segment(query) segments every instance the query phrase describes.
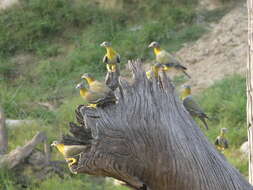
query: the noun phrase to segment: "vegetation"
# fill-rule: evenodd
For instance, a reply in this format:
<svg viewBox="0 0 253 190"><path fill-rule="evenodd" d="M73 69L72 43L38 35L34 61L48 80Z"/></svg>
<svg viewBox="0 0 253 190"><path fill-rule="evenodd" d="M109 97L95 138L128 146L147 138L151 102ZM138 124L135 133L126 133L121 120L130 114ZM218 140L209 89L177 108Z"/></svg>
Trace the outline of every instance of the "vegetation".
<svg viewBox="0 0 253 190"><path fill-rule="evenodd" d="M210 130L205 132L205 133L212 143L215 139L221 128L228 128L227 139L229 140L230 148L224 152L229 161L233 164L246 176L248 175L247 156L241 154L239 150L241 144L247 141L246 114L246 82L244 77L238 75L234 75L223 80L217 82L198 96L201 105L210 117L209 125ZM201 123L198 124L202 125Z"/></svg>
<svg viewBox="0 0 253 190"><path fill-rule="evenodd" d="M33 125L25 126L9 131L10 144L8 148L12 149L29 139L38 131L42 130L47 132L50 142L68 130L67 122L74 120L74 110L78 104L82 104L83 100L79 96L74 87L80 79L81 74L85 72L91 73L101 80L104 76L105 68L101 61L104 51L99 45L103 41L110 40L122 56L122 69L128 59L141 58L145 60L153 59L153 54L147 49L147 45L154 40L161 41L162 45L173 51L178 50L184 43L196 41L207 30L204 25L197 23L198 13L195 9L196 0L170 0L166 3L162 1L145 0L141 1L123 0L123 6L125 11L118 9L107 10L99 7L91 1L55 0L21 0L20 4L0 13L0 101L8 118L17 119L32 119L37 121ZM221 127L229 128L229 138L233 148L225 153L228 157L232 156L242 142L246 140L245 123L245 112L241 112L245 106L245 93L244 78L235 76L217 83L197 97L212 118L210 122L210 131L205 133L212 141ZM126 187L114 187L110 181L103 181L99 183L93 178L77 175L62 180L57 177L53 177L37 185L31 178L28 188L33 190L62 188L60 189L124 190ZM12 190L21 188L14 174L2 169L0 173L0 189ZM204 15L206 21L216 21L223 16L223 9L219 12L214 12ZM231 160L246 176L246 163L242 167L237 159ZM53 106L52 110L40 103L48 103ZM63 159L59 154L53 154L54 159ZM183 82L183 78L178 77L178 83Z"/></svg>

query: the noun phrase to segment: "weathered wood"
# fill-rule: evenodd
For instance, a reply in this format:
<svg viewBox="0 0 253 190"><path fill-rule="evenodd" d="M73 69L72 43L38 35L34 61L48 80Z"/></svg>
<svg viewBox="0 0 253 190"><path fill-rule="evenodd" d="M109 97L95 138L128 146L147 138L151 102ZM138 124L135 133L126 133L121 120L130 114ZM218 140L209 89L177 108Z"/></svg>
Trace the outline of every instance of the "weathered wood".
<svg viewBox="0 0 253 190"><path fill-rule="evenodd" d="M10 153L3 155L0 159L0 167L4 167L5 165L8 169L12 169L19 165L22 161L30 155L34 149L38 144L43 142L46 138L46 136L43 132L39 132L28 142L22 147L18 147L10 152Z"/></svg>
<svg viewBox="0 0 253 190"><path fill-rule="evenodd" d="M46 138L44 140L44 152L47 165L48 164L49 164L51 159L51 155L50 146L48 142L47 135Z"/></svg>
<svg viewBox="0 0 253 190"><path fill-rule="evenodd" d="M72 166L71 170L80 173L87 173L93 175L113 177L125 182L136 189L145 188L149 190L252 190L253 188L236 169L229 164L217 151L213 145L209 141L183 106L174 90L174 86L163 72L161 76L161 84L147 79L144 71L141 67L141 62L129 62L133 75L133 83L129 84L127 81L119 80L124 98L119 98L117 104L95 109L92 112L84 106L79 108L84 118L83 127L90 130L92 139L86 139L86 136L80 137L85 142L90 143L90 149L80 155L78 164Z"/></svg>
<svg viewBox="0 0 253 190"><path fill-rule="evenodd" d="M108 70L105 78L105 82L108 87L114 91L117 87L118 89L119 83L119 79L120 73L119 64L116 68L116 71L114 72L109 72Z"/></svg>
<svg viewBox="0 0 253 190"><path fill-rule="evenodd" d="M247 121L248 131L249 151L249 181L252 185L253 183L253 125L252 127L253 121L253 72L252 74L253 68L253 0L249 0L247 1L248 5L248 51L247 70L247 77L246 75L247 83Z"/></svg>
<svg viewBox="0 0 253 190"><path fill-rule="evenodd" d="M0 106L0 155L2 155L6 153L8 148L8 136L6 127L5 122L5 117L3 109Z"/></svg>

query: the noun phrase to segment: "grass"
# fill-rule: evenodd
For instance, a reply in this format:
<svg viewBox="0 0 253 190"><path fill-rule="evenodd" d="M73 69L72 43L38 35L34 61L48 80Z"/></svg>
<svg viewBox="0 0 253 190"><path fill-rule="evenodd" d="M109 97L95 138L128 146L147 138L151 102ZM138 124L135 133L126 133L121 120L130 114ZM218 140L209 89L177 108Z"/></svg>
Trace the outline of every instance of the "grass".
<svg viewBox="0 0 253 190"><path fill-rule="evenodd" d="M93 74L96 78L100 79L104 77L105 67L101 61L105 50L99 47L100 43L105 40L112 41L115 48L121 54L122 60L122 66L130 59L140 58L149 59L153 59L153 54L147 47L150 41L157 40L162 42L162 45L172 51L178 50L184 43L198 39L206 31L205 27L194 24L195 13L193 8L190 4L185 5L174 3L173 7L169 4L160 7L162 8L161 14L153 18L153 14L156 8L152 11L147 7L141 16L145 16L144 22L139 21L138 17L134 17L121 11L110 11L102 9L88 2L81 1L76 4L68 0L43 1L39 0L22 0L20 4L5 12L0 13L0 53L0 83L1 87L0 98L3 107L6 111L7 117L16 118L29 118L45 120L50 123L55 119L55 114L35 104L37 102L49 102L58 103L67 98L78 94L73 88L79 80L80 75L85 72ZM30 63L19 64L18 61L13 61L12 57L21 53L31 53L35 58L34 62ZM64 49L66 43L71 44L72 48L69 52ZM6 24L7 20L12 20L11 24ZM139 10L145 4L139 4ZM150 7L158 5L150 5ZM133 29L137 26L137 30Z"/></svg>
<svg viewBox="0 0 253 190"><path fill-rule="evenodd" d="M22 0L19 5L7 10L0 13L0 24L1 28L0 33L0 49L1 49L0 53L5 54L12 54L19 50L31 51L37 48L42 45L46 42L49 42L57 36L62 35L64 30L71 27L82 28L86 27L94 22L102 22L107 16L105 12L97 8L93 5L89 3L81 2L80 1L78 5L69 0L57 0L53 1L47 0L43 1L39 0Z"/></svg>
<svg viewBox="0 0 253 190"><path fill-rule="evenodd" d="M195 41L207 31L204 25L198 25L196 21L198 14L194 7L196 0L170 0L166 3L161 0L156 1L148 0L138 1L134 4L129 1L124 1L124 11L116 9L111 10L103 9L89 1L53 0L21 0L19 4L5 11L0 11L0 102L5 111L7 118L20 119L31 119L36 120L36 124L21 126L14 130L9 130L10 149L14 149L17 145L22 145L39 131L46 131L50 142L66 132L68 128L67 123L75 119L73 113L77 105L85 103L80 97L74 87L80 80L81 73L91 73L98 79L103 80L105 73L105 67L101 60L106 51L98 46L103 40L111 41L116 50L120 53L122 60L121 64L123 68L128 59L142 58L146 60L154 59L153 52L146 47L152 40L160 41L163 47L171 51L177 51L185 43ZM232 146L235 150L246 139L244 134L245 112L241 113L239 110L244 109L243 80L238 76L231 79L227 79L206 90L199 98L201 104L214 119L210 123L210 130L207 134L212 141L220 127L229 127L229 139L233 139ZM40 190L45 189L60 189L124 190L128 188L115 186L109 181L98 182L92 178L85 176L66 177L63 181L57 177L53 177L38 184L31 181L28 189ZM3 170L0 174L0 189L12 190L20 188L13 174ZM15 58L24 54L33 57L22 62ZM50 110L37 103L51 103L56 109ZM246 165L240 167L236 159L231 160L245 175ZM213 17L210 21L220 19L213 11L205 17ZM176 78L177 85L183 83L185 78ZM239 92L234 91L230 87L231 81ZM58 154L52 154L55 159L64 159ZM223 95L221 88L228 88L228 92ZM223 15L222 10L216 14ZM212 99L213 95L218 98ZM224 102L221 107L220 101Z"/></svg>
<svg viewBox="0 0 253 190"><path fill-rule="evenodd" d="M246 115L246 85L245 78L239 75L234 75L223 80L216 82L214 85L207 89L197 97L202 107L206 111L210 118L208 131L204 131L207 136L212 143L213 143L221 128L228 128L227 138L229 142L230 146L229 150L225 151L225 154L229 161L235 166L246 176L248 175L247 156L246 157L241 154L239 150L240 146L247 140ZM202 124L199 122L200 126Z"/></svg>
<svg viewBox="0 0 253 190"><path fill-rule="evenodd" d="M212 124L214 127L211 126L210 128L216 128L216 130L221 129L219 128L227 127L229 131L228 137L234 140L230 142L232 146L236 146L237 147L247 140L246 135L246 98L245 89L246 89L245 85L246 83L244 78L238 75L236 75L219 82L218 82L212 87L206 90L201 96L201 104L207 112L211 117Z"/></svg>

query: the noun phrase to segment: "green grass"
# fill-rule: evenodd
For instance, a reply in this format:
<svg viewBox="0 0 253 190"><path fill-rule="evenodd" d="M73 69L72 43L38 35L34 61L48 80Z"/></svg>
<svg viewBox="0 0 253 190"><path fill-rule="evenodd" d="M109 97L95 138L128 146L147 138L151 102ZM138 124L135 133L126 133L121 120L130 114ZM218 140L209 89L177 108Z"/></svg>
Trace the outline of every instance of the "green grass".
<svg viewBox="0 0 253 190"><path fill-rule="evenodd" d="M42 1L40 0L21 0L21 4L0 13L0 52L2 54L12 54L19 50L26 51L31 51L38 48L46 42L51 42L56 36L62 36L64 31L68 28L84 28L93 23L103 22L104 18L108 18L108 13L99 9L90 3L80 1L77 5L70 0L53 0L55 1L47 0Z"/></svg>
<svg viewBox="0 0 253 190"><path fill-rule="evenodd" d="M18 187L14 185L16 184L15 183L13 179L14 179L14 174L6 169L5 168L1 168L3 169L0 169L0 189L3 190L14 190Z"/></svg>
<svg viewBox="0 0 253 190"><path fill-rule="evenodd" d="M246 82L244 77L236 75L229 77L215 83L214 85L207 89L197 97L201 105L208 115L209 115L210 119L208 123L209 125L209 131L204 131L207 136L212 143L213 143L221 128L228 128L227 138L229 142L230 146L229 150L225 151L225 154L230 162L234 165L246 176L248 175L247 160L238 150L240 146L243 142L247 141L246 114ZM198 122L201 126L202 126L202 123Z"/></svg>
<svg viewBox="0 0 253 190"><path fill-rule="evenodd" d="M210 115L211 119L211 124L210 128L217 130L226 126L229 130L228 137L234 140L230 142L232 146L237 146L237 147L247 140L246 135L246 96L245 89L246 89L245 85L246 83L244 78L238 75L236 75L221 81L217 82L214 86L206 90L201 96L201 105L205 108L206 112Z"/></svg>
<svg viewBox="0 0 253 190"><path fill-rule="evenodd" d="M76 4L69 0L41 1L43 0L22 0L20 5L18 5L5 12L0 13L0 59L0 82L1 88L0 99L7 116L13 118L30 118L43 120L50 123L54 122L55 114L36 104L36 102L51 102L59 104L70 97L74 96L78 96L78 92L74 90L75 85L80 81L80 75L85 72L91 73L100 80L105 76L105 67L101 60L106 50L98 46L102 41L107 40L112 41L114 47L121 54L122 60L122 67L130 59L140 58L149 59L154 59L153 52L146 47L152 40L157 40L162 42L162 46L171 51L177 51L184 43L198 39L206 30L204 27L194 24L195 12L193 7L189 4L184 5L171 1L172 4L159 5L161 6L160 14L153 17L157 8L155 4L145 5L145 11L136 17L116 10L112 11L101 9L91 3L77 0ZM20 64L12 59L16 54L29 53L35 57L34 62L30 63ZM72 47L70 51L66 51L65 44L71 44ZM139 2L138 9L142 9L144 3ZM11 19L11 24L5 24ZM139 17L145 18L140 22ZM140 29L133 31L136 26ZM126 7L130 6L126 1Z"/></svg>
<svg viewBox="0 0 253 190"><path fill-rule="evenodd" d="M109 178L106 179L102 178L104 179L99 178L97 179L93 177L84 176L80 175L82 176L75 176L68 179L62 179L55 177L47 180L43 182L37 187L30 188L29 190L38 190L51 189L74 190L80 189L91 190L127 190L128 188L120 186L115 186ZM94 185L94 183L96 180L96 185Z"/></svg>

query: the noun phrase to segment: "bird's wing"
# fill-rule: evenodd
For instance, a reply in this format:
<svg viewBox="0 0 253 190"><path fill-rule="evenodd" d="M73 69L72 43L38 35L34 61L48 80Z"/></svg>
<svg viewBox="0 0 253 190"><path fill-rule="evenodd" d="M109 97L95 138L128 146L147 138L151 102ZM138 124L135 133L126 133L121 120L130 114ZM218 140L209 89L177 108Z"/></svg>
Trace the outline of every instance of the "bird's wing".
<svg viewBox="0 0 253 190"><path fill-rule="evenodd" d="M210 129L209 128L207 122L206 123L205 117L201 117L201 115L199 118L205 126L206 130Z"/></svg>
<svg viewBox="0 0 253 190"><path fill-rule="evenodd" d="M117 63L120 63L120 56L121 55L117 54Z"/></svg>
<svg viewBox="0 0 253 190"><path fill-rule="evenodd" d="M217 146L219 146L219 136L218 136L215 141L214 144Z"/></svg>
<svg viewBox="0 0 253 190"><path fill-rule="evenodd" d="M102 93L89 91L86 96L86 101L87 99L88 103L93 104L103 104L109 102L115 101L116 99L114 95L115 94L112 94Z"/></svg>
<svg viewBox="0 0 253 190"><path fill-rule="evenodd" d="M227 139L223 138L223 140L224 148L227 149L229 147Z"/></svg>
<svg viewBox="0 0 253 190"><path fill-rule="evenodd" d="M105 94L103 93L94 92L90 90L88 91L90 92L87 92L85 97L88 103L93 104L97 104L95 103L99 102L99 100L104 98L105 96Z"/></svg>
<svg viewBox="0 0 253 190"><path fill-rule="evenodd" d="M167 66L165 67L174 67L174 63L167 63L163 65Z"/></svg>
<svg viewBox="0 0 253 190"><path fill-rule="evenodd" d="M179 70L187 70L187 68L179 63L174 63L174 67Z"/></svg>
<svg viewBox="0 0 253 190"><path fill-rule="evenodd" d="M163 50L158 54L156 56L156 60L157 62L162 64L173 63L173 56L171 54L164 50Z"/></svg>
<svg viewBox="0 0 253 190"><path fill-rule="evenodd" d="M87 146L83 145L66 145L64 146L65 150L65 156L68 157L74 156L81 153L81 152L86 150Z"/></svg>
<svg viewBox="0 0 253 190"><path fill-rule="evenodd" d="M104 83L98 81L94 81L90 87L90 89L94 92L98 92L107 94L111 92L111 89Z"/></svg>
<svg viewBox="0 0 253 190"><path fill-rule="evenodd" d="M188 112L192 115L201 116L202 116L203 112L204 113L200 107L197 103L193 98L192 96L187 96L185 99L184 97L183 104Z"/></svg>
<svg viewBox="0 0 253 190"><path fill-rule="evenodd" d="M103 63L108 63L108 58L106 54L103 58Z"/></svg>
<svg viewBox="0 0 253 190"><path fill-rule="evenodd" d="M158 56L158 60L159 59L161 60L163 64L171 64L167 66L171 66L175 68L175 69L182 70L187 70L187 68L180 63L182 62L178 60L180 59L175 58L177 57L164 50L163 51L162 50Z"/></svg>

